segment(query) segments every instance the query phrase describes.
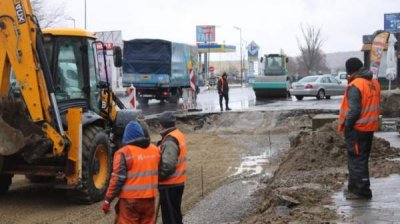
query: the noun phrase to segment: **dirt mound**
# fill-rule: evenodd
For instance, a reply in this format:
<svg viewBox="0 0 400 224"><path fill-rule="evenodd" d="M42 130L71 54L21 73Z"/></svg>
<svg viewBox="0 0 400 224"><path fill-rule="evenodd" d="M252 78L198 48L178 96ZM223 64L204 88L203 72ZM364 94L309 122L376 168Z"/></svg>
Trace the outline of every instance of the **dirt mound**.
<svg viewBox="0 0 400 224"><path fill-rule="evenodd" d="M382 91L381 96L381 114L385 117L400 117L400 89L394 89L396 90L386 91Z"/></svg>
<svg viewBox="0 0 400 224"><path fill-rule="evenodd" d="M330 196L332 193L342 187L347 178L347 150L343 137L336 132L337 121L322 127L316 131L302 131L291 138L291 146L285 158L282 162L272 178L265 181L268 187L262 192L265 199L260 208L260 214L252 217L245 221L245 223L263 223L286 222L296 221L299 222L314 222L333 221L338 219L336 212L323 207L331 201ZM374 137L370 160L370 175L374 177L381 177L400 172L400 163L391 159L400 157L399 150L392 148L388 142L382 139Z"/></svg>

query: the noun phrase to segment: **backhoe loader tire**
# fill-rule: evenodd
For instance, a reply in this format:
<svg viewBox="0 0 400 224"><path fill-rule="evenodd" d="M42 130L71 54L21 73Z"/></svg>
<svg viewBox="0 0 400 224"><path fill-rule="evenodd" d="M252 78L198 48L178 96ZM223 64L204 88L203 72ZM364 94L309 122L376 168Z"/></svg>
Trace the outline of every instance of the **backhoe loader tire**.
<svg viewBox="0 0 400 224"><path fill-rule="evenodd" d="M12 179L13 175L9 174L0 174L0 195L5 195L7 193L12 182Z"/></svg>
<svg viewBox="0 0 400 224"><path fill-rule="evenodd" d="M45 176L29 175L25 175L26 178L32 183L49 183L55 181L55 176Z"/></svg>
<svg viewBox="0 0 400 224"><path fill-rule="evenodd" d="M109 137L102 128L95 126L90 126L83 129L82 151L82 175L81 186L77 189L71 192L69 192L72 200L81 204L89 204L103 200L110 180L112 168L112 150L110 144Z"/></svg>

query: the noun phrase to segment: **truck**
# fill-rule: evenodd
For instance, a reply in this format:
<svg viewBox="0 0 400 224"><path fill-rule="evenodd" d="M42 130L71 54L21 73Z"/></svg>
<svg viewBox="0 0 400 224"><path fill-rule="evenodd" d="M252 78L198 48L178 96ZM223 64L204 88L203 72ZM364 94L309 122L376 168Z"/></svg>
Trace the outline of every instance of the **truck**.
<svg viewBox="0 0 400 224"><path fill-rule="evenodd" d="M288 61L288 57L284 54L268 54L263 57L259 67L260 71L258 76L256 76L253 83L252 82L252 86L257 98L287 97L289 93L290 83L287 66Z"/></svg>
<svg viewBox="0 0 400 224"><path fill-rule="evenodd" d="M147 104L150 99L154 99L162 101L166 100L171 103L178 103L179 99L182 95L182 88L190 88L190 74L192 71L197 79L198 54L195 46L158 39L134 39L129 41L124 41L123 83L124 87L134 86L136 90L136 97L140 104Z"/></svg>
<svg viewBox="0 0 400 224"><path fill-rule="evenodd" d="M113 154L119 146L125 125L131 120L138 118L139 111L126 109L113 92L108 78L100 82L95 45L100 43L94 34L82 29L46 29L42 31L34 14L29 0L0 0L0 196L7 193L11 185L14 175L25 175L31 182L52 182L54 187L66 190L70 199L76 202L88 204L103 200L111 175ZM122 52L120 48L114 48L115 66L122 67Z"/></svg>

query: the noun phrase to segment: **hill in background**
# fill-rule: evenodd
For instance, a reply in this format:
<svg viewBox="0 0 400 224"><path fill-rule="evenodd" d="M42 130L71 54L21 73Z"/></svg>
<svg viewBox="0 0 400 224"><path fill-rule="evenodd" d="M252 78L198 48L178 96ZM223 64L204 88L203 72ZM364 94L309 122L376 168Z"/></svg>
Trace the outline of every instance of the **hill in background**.
<svg viewBox="0 0 400 224"><path fill-rule="evenodd" d="M345 52L327 53L326 56L326 61L327 67L333 70L338 71L345 71L345 62L348 58L353 57L357 57L361 60L363 61L363 52L359 51L351 51L349 52Z"/></svg>

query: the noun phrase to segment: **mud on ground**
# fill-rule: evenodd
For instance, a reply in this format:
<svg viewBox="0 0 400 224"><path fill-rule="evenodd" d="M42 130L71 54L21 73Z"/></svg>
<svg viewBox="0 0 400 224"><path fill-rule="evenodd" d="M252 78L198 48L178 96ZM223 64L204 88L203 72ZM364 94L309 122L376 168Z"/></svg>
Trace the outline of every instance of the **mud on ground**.
<svg viewBox="0 0 400 224"><path fill-rule="evenodd" d="M343 137L336 132L337 123L328 124L316 131L302 131L291 136L291 146L286 156L274 174L273 178L264 180L267 185L266 189L260 191L264 199L259 208L258 214L246 219L243 223L287 223L291 222L304 223L326 222L339 220L344 221L334 211L324 207L331 202L331 195L342 187L347 179L347 161L346 146ZM389 161L390 158L396 158L400 156L399 150L391 148L389 143L382 139L374 137L370 160L370 177L383 177L400 171L400 163L395 161Z"/></svg>

